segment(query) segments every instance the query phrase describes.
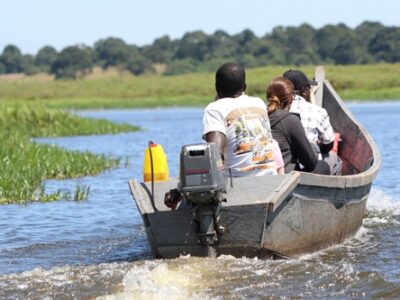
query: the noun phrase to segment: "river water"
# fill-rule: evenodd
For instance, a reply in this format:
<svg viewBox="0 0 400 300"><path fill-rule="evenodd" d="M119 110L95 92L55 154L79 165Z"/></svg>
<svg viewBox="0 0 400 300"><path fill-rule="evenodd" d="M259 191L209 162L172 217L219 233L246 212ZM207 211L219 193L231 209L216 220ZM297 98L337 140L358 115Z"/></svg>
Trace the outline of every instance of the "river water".
<svg viewBox="0 0 400 300"><path fill-rule="evenodd" d="M377 143L382 155L382 168L372 188L363 225L357 235L340 245L297 259L271 261L254 258L220 257L216 259L185 257L169 260L153 260L140 216L130 195L127 183L128 178L141 178L144 150L149 139L162 144L168 156L171 176L177 175L179 153L181 145L200 142L202 109L192 108L86 111L79 114L95 118L104 118L117 122L125 122L141 126L143 130L139 132L112 135L39 139L40 142L53 143L70 149L85 150L129 158L128 166L117 168L94 177L88 177L72 180L46 181L48 191L59 189L73 190L77 184L91 185L89 200L80 203L64 201L42 204L0 206L0 299L226 299L293 298L400 298L400 182L397 175L400 165L398 154L400 127L400 102L386 103L349 104L351 111L372 135Z"/></svg>

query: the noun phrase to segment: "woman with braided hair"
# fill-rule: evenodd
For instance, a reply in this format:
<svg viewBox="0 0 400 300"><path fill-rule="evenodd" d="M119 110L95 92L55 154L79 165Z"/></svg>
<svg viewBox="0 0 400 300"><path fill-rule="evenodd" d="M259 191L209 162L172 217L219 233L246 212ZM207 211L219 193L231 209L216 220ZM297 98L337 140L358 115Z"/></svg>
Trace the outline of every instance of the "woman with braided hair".
<svg viewBox="0 0 400 300"><path fill-rule="evenodd" d="M306 136L304 128L300 120L299 115L289 112L293 100L294 94L293 85L290 80L284 77L279 77L272 80L268 86L266 93L268 104L268 111L270 122L271 130L273 138L277 141L281 150L285 167L285 174L294 170L324 174L331 174L327 163L323 161L319 161Z"/></svg>

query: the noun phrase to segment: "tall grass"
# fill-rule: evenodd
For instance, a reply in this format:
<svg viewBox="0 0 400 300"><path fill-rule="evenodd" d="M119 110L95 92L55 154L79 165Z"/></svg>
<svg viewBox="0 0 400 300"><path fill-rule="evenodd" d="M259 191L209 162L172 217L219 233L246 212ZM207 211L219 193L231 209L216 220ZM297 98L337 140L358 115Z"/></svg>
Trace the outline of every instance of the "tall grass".
<svg viewBox="0 0 400 300"><path fill-rule="evenodd" d="M114 73L99 77L95 76L75 81L55 81L49 77L44 80L27 77L16 80L0 80L0 102L13 102L19 99L32 104L41 103L49 107L66 108L135 107L167 106L174 105L204 105L212 99L215 92L214 87L214 73L200 73L166 77L167 76L153 75L136 77L131 75ZM346 100L365 100L400 99L400 77L392 75L400 73L400 64L378 64L374 65L325 66L327 77L342 97ZM315 66L269 66L265 67L247 70L248 93L265 97L265 89L268 82L290 68L299 68L305 71L310 77L313 73Z"/></svg>
<svg viewBox="0 0 400 300"><path fill-rule="evenodd" d="M0 204L17 203L25 203L33 201L52 201L62 198L70 200L81 200L86 198L89 191L87 187L78 186L74 195L68 194L62 194L59 190L51 194L46 194L42 181L46 179L58 179L71 178L89 175L94 175L106 169L112 168L120 163L120 159L102 155L98 155L87 152L69 151L55 146L40 144L31 141L30 137L47 136L60 136L82 134L95 134L137 130L137 127L124 124L119 125L103 120L90 120L71 115L65 112L49 110L44 108L20 107L11 107L1 106L0 111Z"/></svg>

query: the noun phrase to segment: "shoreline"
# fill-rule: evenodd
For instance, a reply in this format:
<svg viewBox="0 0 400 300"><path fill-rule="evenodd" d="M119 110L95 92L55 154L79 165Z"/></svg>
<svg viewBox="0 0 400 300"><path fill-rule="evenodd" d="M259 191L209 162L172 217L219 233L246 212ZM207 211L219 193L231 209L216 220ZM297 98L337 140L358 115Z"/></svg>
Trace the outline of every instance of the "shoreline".
<svg viewBox="0 0 400 300"><path fill-rule="evenodd" d="M0 104L30 103L36 105L42 105L53 108L67 108L71 109L92 108L120 108L170 106L199 106L208 104L212 100L215 93L213 73L195 73L171 76L153 75L134 76L127 74L116 75L111 71L100 77L92 76L77 80L55 80L50 78L46 80L39 76L26 77L12 80L0 79ZM400 99L400 78L392 75L400 72L400 64L376 64L372 65L325 65L326 77L344 101L370 101L395 100ZM279 76L288 69L302 69L311 79L315 66L267 66L247 70L247 94L257 96L265 100L265 88L272 79Z"/></svg>

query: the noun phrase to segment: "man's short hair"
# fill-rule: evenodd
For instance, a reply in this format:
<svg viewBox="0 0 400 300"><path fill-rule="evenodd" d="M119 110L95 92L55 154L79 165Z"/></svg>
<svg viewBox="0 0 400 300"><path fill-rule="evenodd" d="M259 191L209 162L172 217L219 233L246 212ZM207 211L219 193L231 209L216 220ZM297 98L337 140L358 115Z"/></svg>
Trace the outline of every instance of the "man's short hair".
<svg viewBox="0 0 400 300"><path fill-rule="evenodd" d="M226 63L219 68L216 73L216 87L217 91L221 92L225 96L233 96L239 92L245 90L245 72L244 68L239 65L235 63Z"/></svg>

